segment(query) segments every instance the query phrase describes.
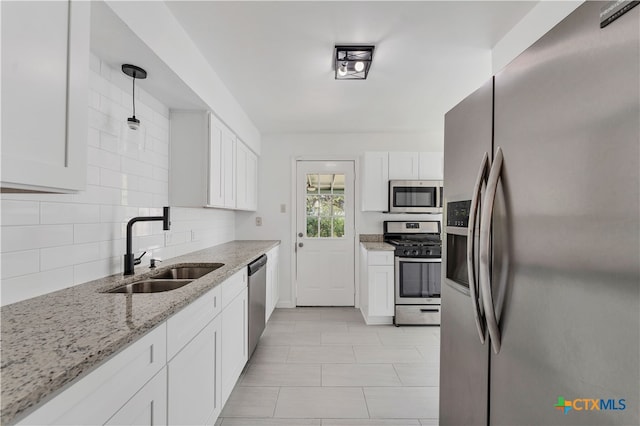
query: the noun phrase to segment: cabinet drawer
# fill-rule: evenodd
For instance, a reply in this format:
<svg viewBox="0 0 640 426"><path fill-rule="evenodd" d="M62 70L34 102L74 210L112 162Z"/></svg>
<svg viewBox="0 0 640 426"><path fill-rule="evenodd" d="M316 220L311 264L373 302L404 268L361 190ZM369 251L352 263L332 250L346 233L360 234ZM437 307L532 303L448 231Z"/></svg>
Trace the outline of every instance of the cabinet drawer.
<svg viewBox="0 0 640 426"><path fill-rule="evenodd" d="M223 309L239 294L247 287L247 268L243 267L242 269L230 277L221 284L221 305Z"/></svg>
<svg viewBox="0 0 640 426"><path fill-rule="evenodd" d="M72 385L58 396L21 421L19 425L40 425L44 424L69 425L103 424L131 399L166 363L166 332L165 323L162 324L107 361L89 374Z"/></svg>
<svg viewBox="0 0 640 426"><path fill-rule="evenodd" d="M395 323L399 324L440 325L440 305L396 305L395 310Z"/></svg>
<svg viewBox="0 0 640 426"><path fill-rule="evenodd" d="M212 320L222 311L221 288L221 284L208 292L196 300L167 320L167 359L171 359Z"/></svg>
<svg viewBox="0 0 640 426"><path fill-rule="evenodd" d="M381 265L386 266L394 264L394 251L368 251L367 255L368 257L368 265Z"/></svg>

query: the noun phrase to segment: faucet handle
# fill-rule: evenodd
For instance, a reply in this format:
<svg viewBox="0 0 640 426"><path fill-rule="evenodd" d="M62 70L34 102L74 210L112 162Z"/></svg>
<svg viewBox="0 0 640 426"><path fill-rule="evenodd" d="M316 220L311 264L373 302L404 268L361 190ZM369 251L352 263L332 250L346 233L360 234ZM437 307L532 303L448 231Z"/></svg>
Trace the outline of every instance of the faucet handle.
<svg viewBox="0 0 640 426"><path fill-rule="evenodd" d="M139 257L135 258L134 259L134 265L139 265L141 262L142 257L148 252L144 251Z"/></svg>
<svg viewBox="0 0 640 426"><path fill-rule="evenodd" d="M149 268L151 269L156 268L156 262L162 262L162 260L158 259L151 258L150 260L150 264Z"/></svg>

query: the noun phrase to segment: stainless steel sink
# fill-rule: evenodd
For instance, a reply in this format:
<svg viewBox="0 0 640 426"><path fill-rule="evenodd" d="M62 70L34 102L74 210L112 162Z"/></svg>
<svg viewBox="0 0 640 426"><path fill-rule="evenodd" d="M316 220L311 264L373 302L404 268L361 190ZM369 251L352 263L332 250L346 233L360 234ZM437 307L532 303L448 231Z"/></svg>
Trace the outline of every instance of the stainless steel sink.
<svg viewBox="0 0 640 426"><path fill-rule="evenodd" d="M153 293L170 291L184 286L193 281L188 279L172 280L146 279L121 286L105 292L108 293Z"/></svg>
<svg viewBox="0 0 640 426"><path fill-rule="evenodd" d="M188 266L176 267L165 270L149 278L153 280L167 279L171 280L182 279L188 279L195 280L225 265L221 263L213 263L205 267L204 266L196 267Z"/></svg>

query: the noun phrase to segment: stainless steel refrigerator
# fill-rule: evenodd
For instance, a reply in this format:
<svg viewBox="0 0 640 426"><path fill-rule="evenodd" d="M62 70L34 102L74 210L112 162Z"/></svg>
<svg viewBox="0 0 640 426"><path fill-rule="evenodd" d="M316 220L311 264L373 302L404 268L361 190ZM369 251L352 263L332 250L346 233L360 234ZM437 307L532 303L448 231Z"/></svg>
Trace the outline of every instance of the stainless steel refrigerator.
<svg viewBox="0 0 640 426"><path fill-rule="evenodd" d="M611 14L607 2L585 2L487 83L445 115L444 177L445 197L441 336L440 425L565 425L639 424L640 278L640 106L640 7L632 8L601 29L601 12Z"/></svg>

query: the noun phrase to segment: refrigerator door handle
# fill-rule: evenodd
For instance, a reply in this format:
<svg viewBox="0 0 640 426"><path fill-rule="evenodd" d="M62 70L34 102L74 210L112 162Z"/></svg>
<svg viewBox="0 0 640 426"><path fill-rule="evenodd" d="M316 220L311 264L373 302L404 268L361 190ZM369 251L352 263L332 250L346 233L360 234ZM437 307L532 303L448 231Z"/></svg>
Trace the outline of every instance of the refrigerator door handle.
<svg viewBox="0 0 640 426"><path fill-rule="evenodd" d="M503 162L503 156L502 149L498 147L489 175L487 182L486 198L482 207L480 229L480 240L479 244L480 252L480 283L483 303L487 325L492 346L494 353L499 353L501 345L501 335L496 317L491 288L490 261L490 237L494 203Z"/></svg>
<svg viewBox="0 0 640 426"><path fill-rule="evenodd" d="M478 216L478 211L480 195L483 181L485 180L486 172L488 165L488 153L485 151L474 187L470 208L467 243L467 263L469 286L470 294L473 310L474 318L481 343L485 344L485 332L484 321L480 312L479 297L477 290L477 284L475 273L475 261L474 252L475 234L476 220Z"/></svg>

